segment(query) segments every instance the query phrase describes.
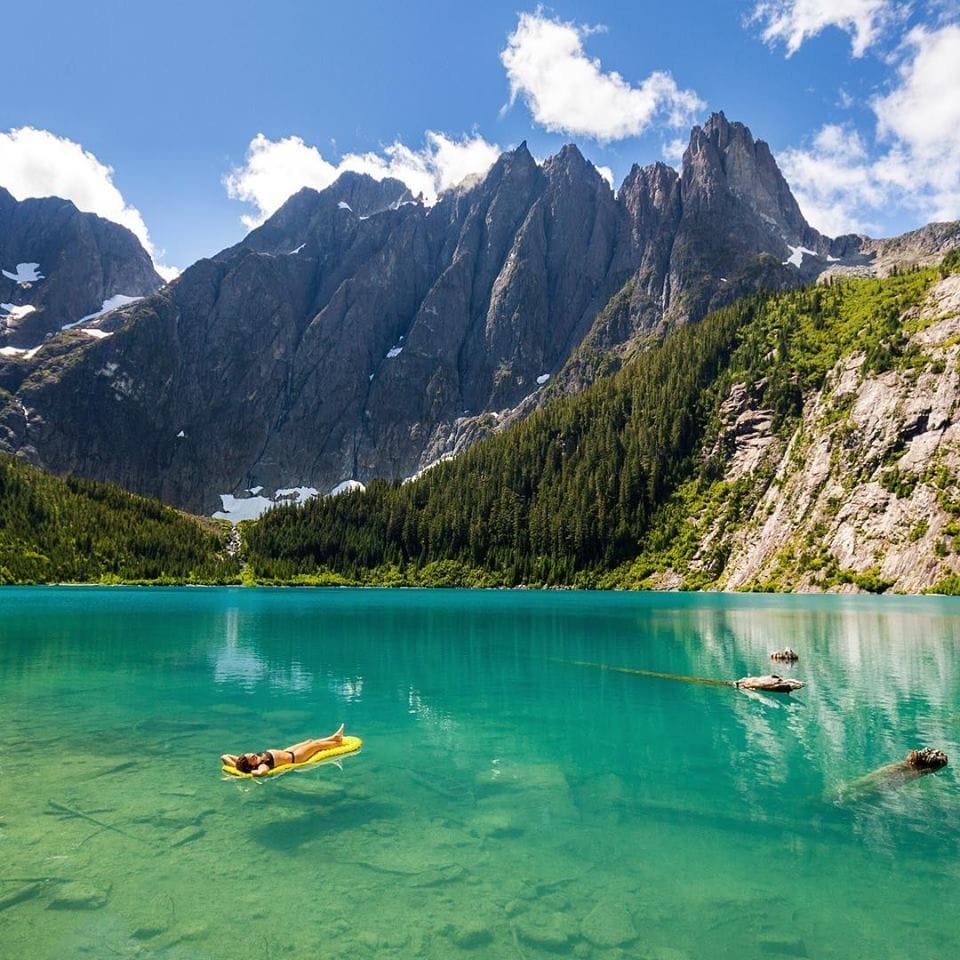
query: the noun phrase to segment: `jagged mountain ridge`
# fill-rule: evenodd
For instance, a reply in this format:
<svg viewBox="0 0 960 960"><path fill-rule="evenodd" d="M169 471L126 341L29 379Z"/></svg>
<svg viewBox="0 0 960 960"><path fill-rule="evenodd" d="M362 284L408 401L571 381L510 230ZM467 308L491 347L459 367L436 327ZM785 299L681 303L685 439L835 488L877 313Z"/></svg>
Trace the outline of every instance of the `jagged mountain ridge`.
<svg viewBox="0 0 960 960"><path fill-rule="evenodd" d="M662 164L632 170L617 194L573 145L539 165L524 145L501 156L484 178L447 192L430 208L412 198L403 183L347 173L325 191L302 190L239 244L195 265L157 295L104 319L105 338L95 343L66 333L4 381L13 395L0 414L0 444L52 472L106 479L199 512L216 510L220 494L299 487L328 490L342 481L407 476L537 405L549 377L563 389L576 389L596 375L596 356L615 364L645 337L671 323L691 321L757 287L789 288L838 266L866 269L877 250L866 250L864 238L825 238L806 224L766 145L718 113L693 131L681 174ZM955 228L940 244L956 243Z"/></svg>
<svg viewBox="0 0 960 960"><path fill-rule="evenodd" d="M138 239L126 228L94 214L79 211L72 202L53 197L18 200L0 186L0 304L0 346L26 351L41 344L46 336L101 310L105 302L117 297L145 297L156 291L164 283Z"/></svg>

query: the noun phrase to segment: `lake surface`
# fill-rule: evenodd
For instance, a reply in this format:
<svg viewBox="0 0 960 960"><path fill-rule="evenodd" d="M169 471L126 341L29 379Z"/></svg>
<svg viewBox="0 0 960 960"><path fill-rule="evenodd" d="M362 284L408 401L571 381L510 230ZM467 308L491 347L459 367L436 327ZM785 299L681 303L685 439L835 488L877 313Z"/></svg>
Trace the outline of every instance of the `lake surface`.
<svg viewBox="0 0 960 960"><path fill-rule="evenodd" d="M960 601L933 599L365 590L3 588L0 602L0 959L77 958L550 958L913 958L960 957ZM223 778L219 753L275 747L332 731L342 721L365 747L341 762L256 781ZM802 656L787 672L809 684L791 699L602 670L597 664L727 679L770 671L769 651L788 644ZM952 757L947 769L886 790L844 791L843 785L921 745L940 747Z"/></svg>

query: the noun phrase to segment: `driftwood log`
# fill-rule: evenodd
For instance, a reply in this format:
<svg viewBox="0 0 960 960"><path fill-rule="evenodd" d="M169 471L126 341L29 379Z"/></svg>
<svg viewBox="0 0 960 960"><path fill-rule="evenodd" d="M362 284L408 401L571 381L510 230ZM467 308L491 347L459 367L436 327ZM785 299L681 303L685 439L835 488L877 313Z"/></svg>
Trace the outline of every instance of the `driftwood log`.
<svg viewBox="0 0 960 960"><path fill-rule="evenodd" d="M738 689L759 690L768 692L787 693L803 688L805 683L792 678L783 678L777 675L765 675L756 677L745 677L735 681L733 685Z"/></svg>
<svg viewBox="0 0 960 960"><path fill-rule="evenodd" d="M562 661L580 666L597 668L603 670L624 673L633 675L715 686L728 687L747 690L758 690L770 692L787 693L803 688L806 683L790 678L783 678L775 674L756 677L745 677L738 680L726 680L678 675L654 671L581 661Z"/></svg>
<svg viewBox="0 0 960 960"><path fill-rule="evenodd" d="M948 762L948 756L942 751L930 748L911 749L904 760L881 767L858 779L840 786L838 796L840 800L856 800L876 792L897 787L922 776L942 769Z"/></svg>
<svg viewBox="0 0 960 960"><path fill-rule="evenodd" d="M930 772L938 770L947 765L948 761L947 755L942 751L930 748L913 749L907 755L905 762L908 766L921 772Z"/></svg>
<svg viewBox="0 0 960 960"><path fill-rule="evenodd" d="M795 662L799 660L799 655L789 647L788 647L780 651L775 651L770 654L770 659L781 661Z"/></svg>

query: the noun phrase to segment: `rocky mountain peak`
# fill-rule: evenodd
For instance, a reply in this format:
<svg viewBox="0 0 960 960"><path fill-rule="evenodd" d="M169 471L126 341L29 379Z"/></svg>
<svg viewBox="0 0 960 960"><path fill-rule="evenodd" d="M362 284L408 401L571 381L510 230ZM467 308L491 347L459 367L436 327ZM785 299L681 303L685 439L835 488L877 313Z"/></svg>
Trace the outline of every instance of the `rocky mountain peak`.
<svg viewBox="0 0 960 960"><path fill-rule="evenodd" d="M346 171L327 187L319 191L310 187L303 187L287 199L277 211L239 243L217 255L218 260L230 259L239 252L251 250L278 256L303 251L311 255L331 251L339 246L344 233L352 233L360 220L414 201L412 193L402 181L394 178L375 179L368 174Z"/></svg>
<svg viewBox="0 0 960 960"><path fill-rule="evenodd" d="M677 190L680 176L676 170L663 162L658 161L644 167L634 164L622 183L617 196L628 208L636 208L642 203L660 209Z"/></svg>
<svg viewBox="0 0 960 960"><path fill-rule="evenodd" d="M542 191L544 183L544 172L529 152L525 140L518 147L501 155L480 182L464 195L469 207L473 209L476 217L482 209L488 219L499 212L498 223L491 223L495 233L502 225L514 230L534 197Z"/></svg>
<svg viewBox="0 0 960 960"><path fill-rule="evenodd" d="M525 139L514 150L504 152L491 167L483 181L484 184L493 185L509 180L528 180L540 175L541 169L529 151Z"/></svg>
<svg viewBox="0 0 960 960"><path fill-rule="evenodd" d="M71 201L56 197L17 199L0 186L0 345L5 359L30 354L49 336L64 328L78 326L122 302L149 295L164 285L146 251L130 230L91 213L81 212Z"/></svg>
<svg viewBox="0 0 960 960"><path fill-rule="evenodd" d="M741 122L728 120L723 111L717 111L712 113L703 126L701 131L704 136L716 143L721 151L725 150L732 141L737 140L752 143L753 139L751 132L747 126ZM702 128L694 127L694 132Z"/></svg>
<svg viewBox="0 0 960 960"><path fill-rule="evenodd" d="M545 168L553 168L574 171L585 171L591 166L576 145L570 143L563 146L559 152L546 160L544 164Z"/></svg>
<svg viewBox="0 0 960 960"><path fill-rule="evenodd" d="M754 138L748 127L739 122L731 122L720 112L712 114L703 127L694 126L683 160L682 174L684 206L691 211L727 205L731 199L761 219L773 236L788 244L809 245L818 242L819 236L806 222L766 142Z"/></svg>
<svg viewBox="0 0 960 960"><path fill-rule="evenodd" d="M551 183L564 183L569 184L575 181L587 183L593 191L603 189L609 191L609 185L592 163L586 159L578 148L572 144L567 144L556 154L545 161L543 167L544 172Z"/></svg>
<svg viewBox="0 0 960 960"><path fill-rule="evenodd" d="M405 183L398 179L389 177L377 180L366 174L346 170L328 189L331 197L339 203L346 203L357 216L372 216L400 203L414 200L413 195Z"/></svg>

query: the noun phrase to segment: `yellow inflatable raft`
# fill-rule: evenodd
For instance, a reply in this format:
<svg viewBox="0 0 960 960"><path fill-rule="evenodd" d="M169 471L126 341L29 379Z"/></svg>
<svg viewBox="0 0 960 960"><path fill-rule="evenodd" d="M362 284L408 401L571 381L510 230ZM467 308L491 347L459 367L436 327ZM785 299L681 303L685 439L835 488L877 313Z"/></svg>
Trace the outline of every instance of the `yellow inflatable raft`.
<svg viewBox="0 0 960 960"><path fill-rule="evenodd" d="M269 776L317 764L347 754L355 752L362 746L362 740L354 736L344 736L341 744L320 751L304 762L282 764L273 768L261 776ZM234 766L225 764L221 767L223 772L234 777L252 778L253 774L240 771Z"/></svg>

